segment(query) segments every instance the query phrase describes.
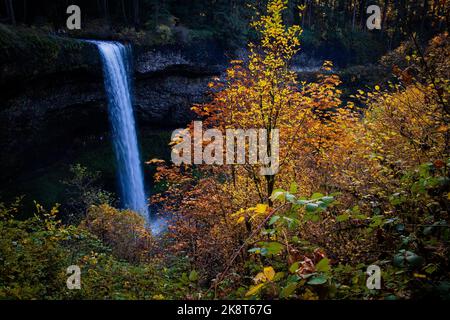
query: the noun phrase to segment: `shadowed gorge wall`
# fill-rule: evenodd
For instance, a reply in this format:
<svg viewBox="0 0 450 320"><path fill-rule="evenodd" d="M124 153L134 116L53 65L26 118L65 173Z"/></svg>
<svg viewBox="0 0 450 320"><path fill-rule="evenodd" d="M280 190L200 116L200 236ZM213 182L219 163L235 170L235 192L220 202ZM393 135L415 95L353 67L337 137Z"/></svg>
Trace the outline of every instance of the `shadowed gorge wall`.
<svg viewBox="0 0 450 320"><path fill-rule="evenodd" d="M25 167L30 168L52 162L57 154L63 154L76 144L93 136L99 138L108 135L109 129L105 95L100 62L94 45L37 34L33 41L24 33L7 30L10 38L2 36L6 32L0 32L0 39L7 39L0 47L2 51L2 71L0 79L0 94L2 101L0 108L0 121L9 125L0 127L0 146L3 151L0 156L1 185L5 183ZM208 83L212 76L220 73L224 66L216 63L223 61L223 52L213 43L202 43L203 50L199 51L190 46L139 47L135 47L133 67L134 107L138 125L146 123L156 127L167 127L184 125L194 117L190 109L193 103L205 102ZM40 47L42 43L52 44L54 54L50 54ZM210 63L215 57L222 55L222 59L215 60L216 64Z"/></svg>

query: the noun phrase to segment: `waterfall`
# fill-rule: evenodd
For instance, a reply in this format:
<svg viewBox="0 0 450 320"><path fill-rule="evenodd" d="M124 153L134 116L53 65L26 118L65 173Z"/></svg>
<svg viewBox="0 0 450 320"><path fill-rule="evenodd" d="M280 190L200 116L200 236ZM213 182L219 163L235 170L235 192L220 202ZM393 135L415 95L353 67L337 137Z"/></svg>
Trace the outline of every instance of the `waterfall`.
<svg viewBox="0 0 450 320"><path fill-rule="evenodd" d="M112 129L112 136L117 165L119 184L120 182L121 199L124 207L140 213L145 219L148 224L149 220L141 166L132 104L130 71L131 67L131 48L120 43L115 42L89 41L96 45L100 53L103 69L105 86L108 102L108 111Z"/></svg>

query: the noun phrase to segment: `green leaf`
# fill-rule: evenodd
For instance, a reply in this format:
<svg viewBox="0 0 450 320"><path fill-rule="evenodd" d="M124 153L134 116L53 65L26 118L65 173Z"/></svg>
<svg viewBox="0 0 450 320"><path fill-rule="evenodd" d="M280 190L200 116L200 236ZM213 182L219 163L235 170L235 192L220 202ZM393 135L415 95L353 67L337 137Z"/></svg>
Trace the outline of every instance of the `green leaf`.
<svg viewBox="0 0 450 320"><path fill-rule="evenodd" d="M435 264L431 264L427 265L424 269L424 270L427 274L431 274L435 272L437 269L438 271L438 266Z"/></svg>
<svg viewBox="0 0 450 320"><path fill-rule="evenodd" d="M317 210L318 206L317 204L313 203L308 203L306 206L306 211L309 212L315 212Z"/></svg>
<svg viewBox="0 0 450 320"><path fill-rule="evenodd" d="M322 272L326 272L330 271L331 268L329 264L329 259L325 258L323 258L315 265L316 271Z"/></svg>
<svg viewBox="0 0 450 320"><path fill-rule="evenodd" d="M334 197L332 196L323 196L321 200L326 204L328 205L329 204L333 202L334 201Z"/></svg>
<svg viewBox="0 0 450 320"><path fill-rule="evenodd" d="M422 265L424 261L424 259L422 257L415 254L405 257L408 263L408 264L414 267L418 267Z"/></svg>
<svg viewBox="0 0 450 320"><path fill-rule="evenodd" d="M292 295L295 291L297 287L297 283L294 282L289 284L281 290L280 295L281 298L286 298Z"/></svg>
<svg viewBox="0 0 450 320"><path fill-rule="evenodd" d="M277 272L274 277L272 281L275 282L280 280L284 277L285 273L283 272Z"/></svg>
<svg viewBox="0 0 450 320"><path fill-rule="evenodd" d="M293 194L297 193L298 187L297 183L293 182L292 182L290 186L289 192Z"/></svg>
<svg viewBox="0 0 450 320"><path fill-rule="evenodd" d="M192 282L194 282L198 280L198 273L194 270L192 270L189 275L189 280Z"/></svg>
<svg viewBox="0 0 450 320"><path fill-rule="evenodd" d="M327 204L324 202L320 200L315 203L317 204L319 208L325 209L327 208Z"/></svg>
<svg viewBox="0 0 450 320"><path fill-rule="evenodd" d="M395 255L393 261L395 266L400 267L404 267L407 265L413 267L419 267L424 263L424 259L420 256L416 255L415 253L410 251L400 250L398 254Z"/></svg>
<svg viewBox="0 0 450 320"><path fill-rule="evenodd" d="M262 247L260 254L264 256L269 255L274 255L278 254L284 249L284 245L278 242L262 242L257 244Z"/></svg>
<svg viewBox="0 0 450 320"><path fill-rule="evenodd" d="M360 209L358 205L356 205L351 209L353 214L358 214L360 213Z"/></svg>
<svg viewBox="0 0 450 320"><path fill-rule="evenodd" d="M373 228L375 228L381 226L383 223L383 216L379 215L372 217L372 221L369 226Z"/></svg>
<svg viewBox="0 0 450 320"><path fill-rule="evenodd" d="M285 191L282 189L275 189L270 197L271 201L280 200L284 201L285 199Z"/></svg>
<svg viewBox="0 0 450 320"><path fill-rule="evenodd" d="M296 197L292 194L288 192L286 192L285 197L288 202L295 203L296 201Z"/></svg>
<svg viewBox="0 0 450 320"><path fill-rule="evenodd" d="M281 218L279 217L281 216L275 215L274 216L273 215L269 221L269 225L272 225Z"/></svg>
<svg viewBox="0 0 450 320"><path fill-rule="evenodd" d="M296 262L292 264L289 268L289 272L291 273L295 273L299 268L299 262Z"/></svg>
<svg viewBox="0 0 450 320"><path fill-rule="evenodd" d="M324 197L324 195L320 193L313 193L313 195L311 197L312 201L313 200L319 199Z"/></svg>
<svg viewBox="0 0 450 320"><path fill-rule="evenodd" d="M323 284L327 282L327 277L324 275L319 275L315 276L308 281L307 284L314 285L319 285Z"/></svg>
<svg viewBox="0 0 450 320"><path fill-rule="evenodd" d="M288 228L293 229L291 228L295 228L299 225L300 221L298 219L286 217L282 217L284 224L287 225Z"/></svg>
<svg viewBox="0 0 450 320"><path fill-rule="evenodd" d="M189 283L189 279L186 273L182 273L180 280L182 282L180 283L187 284Z"/></svg>
<svg viewBox="0 0 450 320"><path fill-rule="evenodd" d="M349 216L350 218L349 214L341 214L343 215L338 215L336 218L336 222L341 222L349 220Z"/></svg>
<svg viewBox="0 0 450 320"><path fill-rule="evenodd" d="M255 253L259 254L261 252L261 248L257 247L253 248L252 248L247 251L250 253Z"/></svg>
<svg viewBox="0 0 450 320"><path fill-rule="evenodd" d="M317 214L306 214L308 215L304 215L306 216L304 217L306 221L318 222L320 220L320 216Z"/></svg>

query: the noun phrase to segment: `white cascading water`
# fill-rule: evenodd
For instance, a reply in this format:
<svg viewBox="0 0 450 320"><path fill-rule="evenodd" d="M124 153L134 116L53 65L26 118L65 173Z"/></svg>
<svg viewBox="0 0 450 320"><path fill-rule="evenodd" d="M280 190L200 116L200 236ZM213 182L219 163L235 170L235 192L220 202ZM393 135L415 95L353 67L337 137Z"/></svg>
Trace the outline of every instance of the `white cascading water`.
<svg viewBox="0 0 450 320"><path fill-rule="evenodd" d="M120 185L121 197L124 207L140 213L148 223L149 219L145 193L138 145L132 103L130 83L131 47L115 42L89 41L97 46L101 57L103 68L105 88L107 92L109 116L111 122L113 143L117 162L118 176Z"/></svg>

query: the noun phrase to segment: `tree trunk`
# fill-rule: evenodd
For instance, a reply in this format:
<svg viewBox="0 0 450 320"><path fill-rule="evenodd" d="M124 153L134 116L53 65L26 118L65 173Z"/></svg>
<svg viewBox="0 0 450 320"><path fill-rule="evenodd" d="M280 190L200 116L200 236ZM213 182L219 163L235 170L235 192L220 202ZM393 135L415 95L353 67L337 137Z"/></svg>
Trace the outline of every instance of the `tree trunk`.
<svg viewBox="0 0 450 320"><path fill-rule="evenodd" d="M311 19L312 13L313 1L311 0L309 2L309 8L308 21L308 25L310 29L311 27Z"/></svg>
<svg viewBox="0 0 450 320"><path fill-rule="evenodd" d="M427 17L428 9L428 0L424 0L423 2L422 13L421 30L422 34L424 29Z"/></svg>
<svg viewBox="0 0 450 320"><path fill-rule="evenodd" d="M126 9L124 1L125 0L121 0L121 9L123 17L124 23L127 24L128 24L127 14L126 13Z"/></svg>
<svg viewBox="0 0 450 320"><path fill-rule="evenodd" d="M24 25L25 24L27 24L27 0L23 0L23 13L22 17Z"/></svg>
<svg viewBox="0 0 450 320"><path fill-rule="evenodd" d="M109 15L108 0L103 0L102 3L102 7L104 19L108 27L109 29L110 27L110 19Z"/></svg>
<svg viewBox="0 0 450 320"><path fill-rule="evenodd" d="M360 15L360 25L361 29L363 29L365 25L365 19L367 6L366 8L366 2L365 0L361 0L360 3L360 9L359 7Z"/></svg>
<svg viewBox="0 0 450 320"><path fill-rule="evenodd" d="M15 17L13 4L12 0L5 0L5 4L8 18L10 22L12 25L16 25L16 22Z"/></svg>
<svg viewBox="0 0 450 320"><path fill-rule="evenodd" d="M389 5L389 0L385 0L384 3L382 15L382 19L381 24L382 33L384 33L386 28L385 26L386 22L387 9Z"/></svg>
<svg viewBox="0 0 450 320"><path fill-rule="evenodd" d="M304 8L302 12L301 23L302 30L303 29L304 29L307 11L307 1L304 1L303 3L305 7Z"/></svg>
<svg viewBox="0 0 450 320"><path fill-rule="evenodd" d="M354 30L355 23L356 13L356 3L353 4L353 9L352 24L352 33Z"/></svg>
<svg viewBox="0 0 450 320"><path fill-rule="evenodd" d="M394 0L394 10L396 10L395 27L394 33L393 35L392 42L395 46L395 42L398 37L400 32L401 16L399 2L399 0Z"/></svg>
<svg viewBox="0 0 450 320"><path fill-rule="evenodd" d="M136 32L138 29L139 31L140 26L139 11L139 0L133 0L133 20Z"/></svg>

